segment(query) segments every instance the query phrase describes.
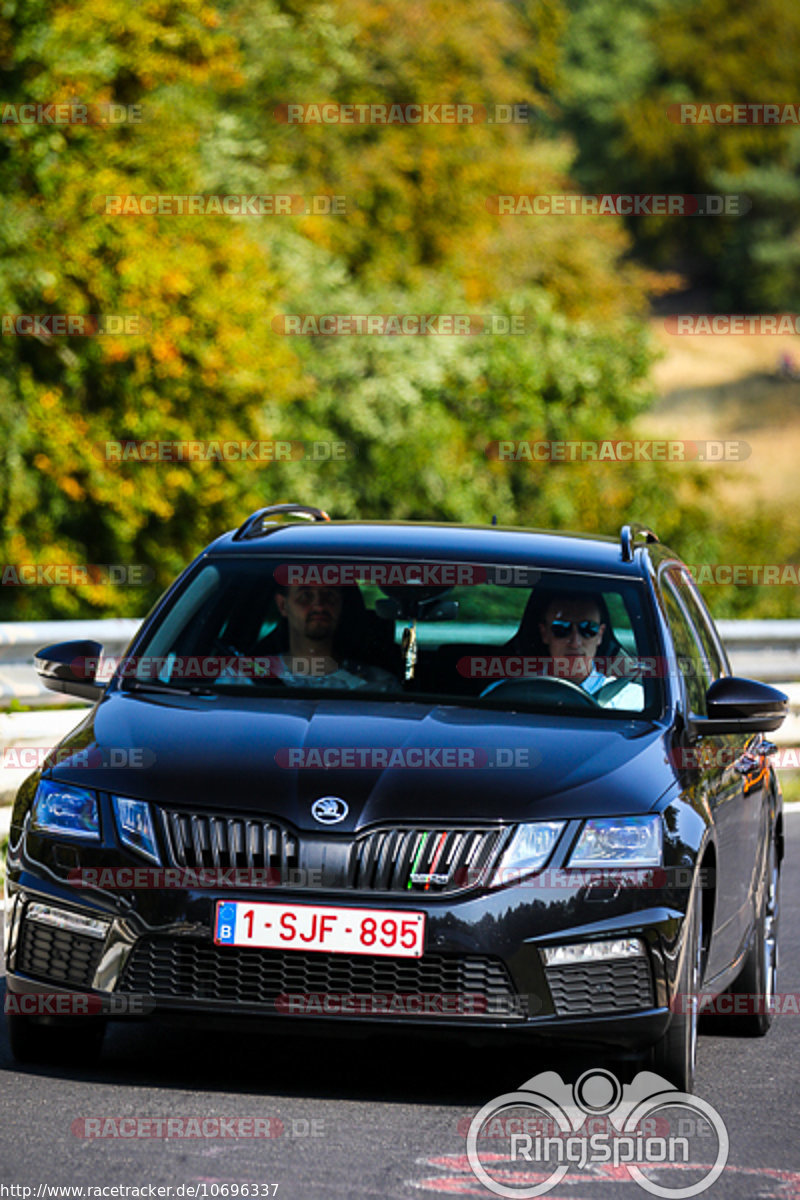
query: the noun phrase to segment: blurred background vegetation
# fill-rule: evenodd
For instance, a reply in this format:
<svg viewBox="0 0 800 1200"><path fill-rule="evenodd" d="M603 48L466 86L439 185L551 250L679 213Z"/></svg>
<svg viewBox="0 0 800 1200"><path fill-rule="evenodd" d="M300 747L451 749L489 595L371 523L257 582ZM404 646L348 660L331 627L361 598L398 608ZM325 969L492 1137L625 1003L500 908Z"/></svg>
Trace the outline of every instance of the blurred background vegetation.
<svg viewBox="0 0 800 1200"><path fill-rule="evenodd" d="M793 126L680 126L666 119L669 104L692 100L792 101L800 52L800 7L789 0L535 0L137 0L6 0L0 11L0 101L141 104L141 123L106 126L0 125L0 314L140 314L151 323L144 336L0 338L0 563L142 564L154 573L149 586L1 587L0 620L141 614L202 545L263 504L290 500L321 505L338 518L432 519L616 532L625 519L647 522L690 563L800 563L800 508L792 459L778 489L772 454L798 425L799 384L775 376L776 338L741 371L746 388L722 395L716 381L700 397L690 388L659 383L660 313L800 311L800 132ZM744 465L496 462L485 451L496 439L607 439L648 432L685 439L702 407L709 436L738 437L758 425L757 449ZM745 192L754 202L748 217L499 217L486 210L489 194L566 192ZM525 336L288 338L273 331L272 319L284 313L469 313L525 316ZM281 103L352 102L528 104L529 123L454 126L292 125L275 118ZM350 441L356 453L343 461L106 463L93 448L105 441L255 439ZM272 193L345 195L348 212L339 216L110 216L97 198L107 194ZM715 616L797 616L796 587L705 587ZM731 340L705 338L703 351L725 361Z"/></svg>

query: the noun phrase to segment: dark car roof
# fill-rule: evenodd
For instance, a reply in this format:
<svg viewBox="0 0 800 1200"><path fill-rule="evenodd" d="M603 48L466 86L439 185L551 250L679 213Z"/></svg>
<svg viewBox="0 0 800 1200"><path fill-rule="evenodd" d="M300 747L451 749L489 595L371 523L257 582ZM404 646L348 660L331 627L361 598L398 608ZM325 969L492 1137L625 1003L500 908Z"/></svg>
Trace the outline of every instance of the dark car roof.
<svg viewBox="0 0 800 1200"><path fill-rule="evenodd" d="M236 538L235 532L226 533L207 548L206 554L255 556L283 554L294 558L308 556L383 559L401 561L498 562L516 565L535 565L558 570L580 570L626 577L641 577L647 570L642 554L662 556L667 549L659 544L637 545L631 561L623 561L620 539L606 536L492 526L474 526L432 523L332 521L326 522L277 524L264 534L246 539Z"/></svg>

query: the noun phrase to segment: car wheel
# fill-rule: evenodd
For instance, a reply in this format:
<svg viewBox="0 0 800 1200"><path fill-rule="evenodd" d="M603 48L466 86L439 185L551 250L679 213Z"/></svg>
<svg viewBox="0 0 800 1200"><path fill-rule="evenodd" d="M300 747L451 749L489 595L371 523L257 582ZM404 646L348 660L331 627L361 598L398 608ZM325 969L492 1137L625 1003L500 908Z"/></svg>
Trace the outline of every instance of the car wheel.
<svg viewBox="0 0 800 1200"><path fill-rule="evenodd" d="M697 1055L698 1001L702 975L702 926L700 892L694 888L684 926L684 945L682 963L673 993L674 1011L667 1031L652 1048L651 1059L653 1070L666 1079L682 1092L689 1093L693 1090Z"/></svg>
<svg viewBox="0 0 800 1200"><path fill-rule="evenodd" d="M776 989L780 867L779 869L774 834L771 838L762 889L762 897L750 944L740 973L725 995L746 996L750 998L743 1006L751 1010L739 1013L735 1011L735 1002L731 1004L732 1012L714 1019L715 1032L726 1033L737 1036L760 1037L766 1034L773 1021L772 1006Z"/></svg>
<svg viewBox="0 0 800 1200"><path fill-rule="evenodd" d="M99 1019L74 1018L74 1023L44 1024L32 1017L18 1014L6 1014L9 1043L14 1058L21 1063L90 1063L96 1060L100 1055L104 1038L106 1021Z"/></svg>

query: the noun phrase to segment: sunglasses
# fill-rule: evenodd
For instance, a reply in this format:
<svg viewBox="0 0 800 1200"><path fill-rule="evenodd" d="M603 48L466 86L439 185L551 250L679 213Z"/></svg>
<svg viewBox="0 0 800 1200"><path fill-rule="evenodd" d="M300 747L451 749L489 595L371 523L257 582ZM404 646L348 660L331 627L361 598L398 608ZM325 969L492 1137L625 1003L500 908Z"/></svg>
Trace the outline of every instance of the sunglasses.
<svg viewBox="0 0 800 1200"><path fill-rule="evenodd" d="M550 629L553 636L560 639L568 638L574 625L582 638L593 638L598 634L600 627L600 623L592 620L583 620L575 622L561 619L557 619L550 622Z"/></svg>

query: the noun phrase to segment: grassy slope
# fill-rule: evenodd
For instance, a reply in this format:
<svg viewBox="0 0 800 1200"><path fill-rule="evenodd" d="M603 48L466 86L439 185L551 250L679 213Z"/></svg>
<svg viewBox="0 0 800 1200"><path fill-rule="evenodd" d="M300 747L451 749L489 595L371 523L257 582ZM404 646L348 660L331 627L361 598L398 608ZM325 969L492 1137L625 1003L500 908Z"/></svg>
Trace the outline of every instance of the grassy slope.
<svg viewBox="0 0 800 1200"><path fill-rule="evenodd" d="M786 381L778 373L780 355L790 353L800 369L800 337L754 336L676 336L666 332L663 319L652 320L654 339L664 354L653 374L662 399L656 407L638 422L641 434L693 439L735 439L747 442L753 451L736 472L736 482L726 485L726 499L735 506L747 504L754 494L767 501L798 504L800 496L800 381Z"/></svg>

